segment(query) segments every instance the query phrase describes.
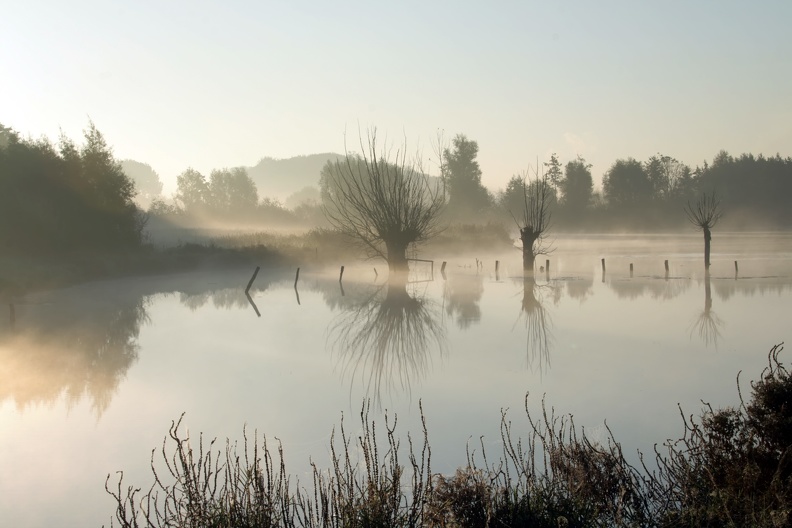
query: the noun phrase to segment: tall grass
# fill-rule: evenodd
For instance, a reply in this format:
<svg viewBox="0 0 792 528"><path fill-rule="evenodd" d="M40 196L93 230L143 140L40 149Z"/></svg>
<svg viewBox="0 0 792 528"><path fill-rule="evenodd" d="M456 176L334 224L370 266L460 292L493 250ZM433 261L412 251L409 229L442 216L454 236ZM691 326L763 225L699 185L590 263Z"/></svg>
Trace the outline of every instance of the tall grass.
<svg viewBox="0 0 792 528"><path fill-rule="evenodd" d="M144 493L139 488L123 486L123 473L113 487L108 476L106 488L116 501L114 524L124 527L295 527L491 527L528 526L545 527L632 526L650 527L703 526L708 527L751 526L784 527L792 525L792 377L780 361L781 344L768 353L768 365L751 385L751 398L736 408L714 409L708 405L697 419L683 415L683 437L655 447L652 470L642 457L638 468L628 462L610 430L604 442L594 442L576 427L570 415L557 416L543 404L540 416L532 416L527 409L528 435L518 437L505 411L501 420L502 449L496 458L490 458L482 446L478 454L468 452L467 463L452 475L433 474L426 422L422 421L422 436L417 443L407 434L407 445L401 447L394 417L384 416L384 447L367 402L360 411L361 433L354 438L348 434L343 420L331 440L332 467L322 470L313 463L312 482L306 487L287 473L281 443L272 444L263 436L245 433L243 445L227 442L223 449L199 436L195 445L180 430L182 418L173 423L159 453L160 465L152 452L153 485Z"/></svg>

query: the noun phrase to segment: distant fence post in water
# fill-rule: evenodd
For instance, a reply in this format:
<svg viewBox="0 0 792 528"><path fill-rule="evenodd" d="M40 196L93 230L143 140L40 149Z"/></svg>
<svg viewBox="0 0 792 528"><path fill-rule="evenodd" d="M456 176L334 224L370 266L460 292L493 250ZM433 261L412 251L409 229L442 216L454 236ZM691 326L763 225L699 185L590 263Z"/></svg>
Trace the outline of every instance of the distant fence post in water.
<svg viewBox="0 0 792 528"><path fill-rule="evenodd" d="M604 284L605 280L605 275L606 271L605 260L603 257L601 260L602 277L602 281Z"/></svg>
<svg viewBox="0 0 792 528"><path fill-rule="evenodd" d="M296 271L296 274L294 283L294 287L296 290L299 277L300 272L300 268L298 267Z"/></svg>
<svg viewBox="0 0 792 528"><path fill-rule="evenodd" d="M343 277L344 271L344 266L343 264L340 268L339 282L341 282Z"/></svg>
<svg viewBox="0 0 792 528"><path fill-rule="evenodd" d="M664 261L665 275L665 280L668 280L669 278L669 261L667 260Z"/></svg>
<svg viewBox="0 0 792 528"><path fill-rule="evenodd" d="M735 274L735 279L739 278L738 277L738 261L735 260L734 262Z"/></svg>
<svg viewBox="0 0 792 528"><path fill-rule="evenodd" d="M546 280L549 281L550 279L550 260L548 259L546 259L545 271L546 273Z"/></svg>
<svg viewBox="0 0 792 528"><path fill-rule="evenodd" d="M633 278L634 272L633 263L631 263L629 264L630 278Z"/></svg>
<svg viewBox="0 0 792 528"><path fill-rule="evenodd" d="M245 291L246 295L248 293L261 267L257 266L251 278L248 283L246 288Z"/></svg>

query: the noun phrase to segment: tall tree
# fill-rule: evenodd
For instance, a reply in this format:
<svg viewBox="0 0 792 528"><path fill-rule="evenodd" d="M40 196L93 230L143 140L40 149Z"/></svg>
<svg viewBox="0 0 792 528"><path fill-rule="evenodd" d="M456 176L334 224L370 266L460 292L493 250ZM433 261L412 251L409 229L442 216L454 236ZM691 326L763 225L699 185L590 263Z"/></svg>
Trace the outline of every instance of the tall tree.
<svg viewBox="0 0 792 528"><path fill-rule="evenodd" d="M632 210L643 207L650 203L653 196L653 185L643 165L633 158L617 159L603 178L603 191L608 204L615 209Z"/></svg>
<svg viewBox="0 0 792 528"><path fill-rule="evenodd" d="M445 204L441 189L430 184L421 167L419 160L409 160L404 149L398 150L393 158L389 158L389 149L379 149L375 130L370 132L365 143L360 139L361 155L348 154L343 161L329 162L325 167L322 178L323 202L325 213L330 223L339 230L361 244L371 257L381 257L387 261L390 270L396 272L406 270L408 248L427 239L436 233L438 216Z"/></svg>
<svg viewBox="0 0 792 528"><path fill-rule="evenodd" d="M136 190L135 200L143 209L147 209L154 200L161 197L163 185L157 172L148 164L128 159L120 161L122 168L127 176L134 182Z"/></svg>
<svg viewBox="0 0 792 528"><path fill-rule="evenodd" d="M589 207L591 203L593 194L593 180L591 172L591 165L583 158L578 155L577 159L568 162L565 168L564 179L560 181L560 186L563 196L563 204L568 213L572 211L579 213Z"/></svg>
<svg viewBox="0 0 792 528"><path fill-rule="evenodd" d="M478 148L477 142L468 139L465 135L459 134L453 138L451 149L445 148L444 153L443 176L447 185L448 195L448 208L450 213L457 217L468 219L490 206L491 198L486 188L482 185L481 180L482 173L477 160Z"/></svg>
<svg viewBox="0 0 792 528"><path fill-rule="evenodd" d="M243 167L238 167L230 169L213 170L210 176L209 185L210 204L215 212L226 217L240 217L251 214L254 210L258 202L258 194L255 184Z"/></svg>
<svg viewBox="0 0 792 528"><path fill-rule="evenodd" d="M555 189L559 189L562 183L564 176L561 164L556 153L553 153L550 158L550 161L543 164L545 168L545 173L549 182Z"/></svg>
<svg viewBox="0 0 792 528"><path fill-rule="evenodd" d="M190 214L205 212L209 202L210 196L208 183L203 175L195 169L189 168L177 176L177 188L175 198L178 205L186 212Z"/></svg>

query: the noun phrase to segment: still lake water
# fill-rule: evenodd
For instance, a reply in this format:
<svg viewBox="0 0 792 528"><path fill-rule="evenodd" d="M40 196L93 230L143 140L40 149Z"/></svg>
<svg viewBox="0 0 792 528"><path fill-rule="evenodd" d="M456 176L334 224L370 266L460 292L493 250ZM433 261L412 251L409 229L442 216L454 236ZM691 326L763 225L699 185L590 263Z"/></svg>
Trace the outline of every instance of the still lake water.
<svg viewBox="0 0 792 528"><path fill-rule="evenodd" d="M343 414L352 430L364 399L371 398L378 422L384 409L399 416L399 432L419 434L419 400L424 406L432 449L433 472L451 472L465 461L466 444L479 447L479 436L493 455L498 454L501 409L507 409L516 433L528 431L523 409L526 392L530 409L538 409L542 398L559 413L571 413L593 438L603 438L605 419L627 453L651 451L653 444L682 434L678 403L689 414L698 414L704 400L718 406L737 404L736 375L741 369L743 392L766 364L770 346L792 338L792 234L714 234L711 280L703 279L702 236L558 236L549 276L537 271L535 282L523 280L519 253L459 256L421 255L436 259L433 281L427 265L413 271L407 285L388 285L382 264L377 277L370 263L347 266L341 286L337 274L304 267L295 293L294 270L262 270L251 291L252 305L243 293L252 269L173 275L93 283L16 299L12 313L5 305L0 323L0 526L108 526L115 504L103 491L106 476L123 469L126 483L148 489L150 450L160 447L172 421L186 412L183 425L196 436L240 439L244 425L283 442L287 468L307 484L308 458L327 468L330 433ZM444 278L439 271L441 260L448 260Z"/></svg>

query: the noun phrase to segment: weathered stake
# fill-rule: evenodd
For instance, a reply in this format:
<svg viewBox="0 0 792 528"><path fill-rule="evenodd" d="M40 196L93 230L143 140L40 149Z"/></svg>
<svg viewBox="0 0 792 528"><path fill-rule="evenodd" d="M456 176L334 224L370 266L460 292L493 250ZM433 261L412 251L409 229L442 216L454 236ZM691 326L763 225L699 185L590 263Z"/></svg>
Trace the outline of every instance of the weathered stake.
<svg viewBox="0 0 792 528"><path fill-rule="evenodd" d="M246 295L248 293L261 267L257 266L251 278L248 283L246 288L245 291Z"/></svg>
<svg viewBox="0 0 792 528"><path fill-rule="evenodd" d="M445 271L446 265L447 264L446 261L443 261L441 267L441 273Z"/></svg>
<svg viewBox="0 0 792 528"><path fill-rule="evenodd" d="M630 274L630 278L633 278L634 269L633 267L633 263L630 263L629 266Z"/></svg>
<svg viewBox="0 0 792 528"><path fill-rule="evenodd" d="M296 290L299 277L300 272L300 268L298 267L296 271L296 275L294 285L294 287Z"/></svg>
<svg viewBox="0 0 792 528"><path fill-rule="evenodd" d="M343 277L344 270L344 266L342 265L340 269L339 282L341 282Z"/></svg>
<svg viewBox="0 0 792 528"><path fill-rule="evenodd" d="M735 274L735 279L739 278L738 277L738 261L735 260L734 262Z"/></svg>

